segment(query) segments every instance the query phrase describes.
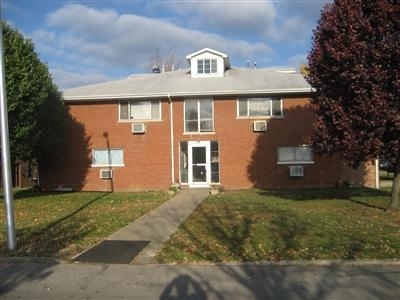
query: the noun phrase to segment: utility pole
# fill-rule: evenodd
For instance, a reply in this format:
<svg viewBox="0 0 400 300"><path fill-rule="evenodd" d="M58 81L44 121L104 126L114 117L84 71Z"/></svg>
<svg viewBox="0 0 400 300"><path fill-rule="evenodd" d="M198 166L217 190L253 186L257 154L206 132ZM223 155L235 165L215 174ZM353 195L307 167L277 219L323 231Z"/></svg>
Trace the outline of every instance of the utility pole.
<svg viewBox="0 0 400 300"><path fill-rule="evenodd" d="M6 95L5 76L3 41L3 30L1 12L2 4L0 0L0 101L1 133L0 131L1 139L2 168L3 182L3 188L6 217L6 226L8 246L8 250L15 250L16 246L15 227L14 223L13 200L11 166L9 142L8 116Z"/></svg>

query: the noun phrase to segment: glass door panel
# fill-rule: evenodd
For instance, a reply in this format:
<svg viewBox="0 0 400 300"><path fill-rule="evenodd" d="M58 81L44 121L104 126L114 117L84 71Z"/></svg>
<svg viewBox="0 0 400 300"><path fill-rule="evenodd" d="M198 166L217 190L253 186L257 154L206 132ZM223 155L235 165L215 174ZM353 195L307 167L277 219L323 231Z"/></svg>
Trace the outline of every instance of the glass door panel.
<svg viewBox="0 0 400 300"><path fill-rule="evenodd" d="M192 166L193 182L206 182L207 180L206 159L206 147L193 147L192 150Z"/></svg>
<svg viewBox="0 0 400 300"><path fill-rule="evenodd" d="M207 176L206 167L204 166L193 166L192 173L193 171L193 182L200 183L205 183L206 181L206 174Z"/></svg>

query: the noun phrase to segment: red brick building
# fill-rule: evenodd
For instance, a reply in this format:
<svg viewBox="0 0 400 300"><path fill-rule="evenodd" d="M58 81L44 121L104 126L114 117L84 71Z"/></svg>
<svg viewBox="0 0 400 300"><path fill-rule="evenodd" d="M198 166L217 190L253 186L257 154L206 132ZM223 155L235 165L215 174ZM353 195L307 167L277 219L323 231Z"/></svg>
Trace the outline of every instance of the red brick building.
<svg viewBox="0 0 400 300"><path fill-rule="evenodd" d="M357 185L376 187L377 174L374 164L366 164L357 170L346 167L339 157L321 157L314 155L309 144L312 125L314 116L309 104L311 88L302 76L293 72L276 71L265 69L231 67L226 54L207 48L187 56L191 69L166 72L155 68L155 73L129 77L125 79L65 90L64 99L70 113L68 144L58 163L40 166L40 185L46 189L99 190L126 191L135 190L165 189L176 183L190 187L208 187L212 185L220 185L228 189L256 187L266 188L329 187L345 182Z"/></svg>

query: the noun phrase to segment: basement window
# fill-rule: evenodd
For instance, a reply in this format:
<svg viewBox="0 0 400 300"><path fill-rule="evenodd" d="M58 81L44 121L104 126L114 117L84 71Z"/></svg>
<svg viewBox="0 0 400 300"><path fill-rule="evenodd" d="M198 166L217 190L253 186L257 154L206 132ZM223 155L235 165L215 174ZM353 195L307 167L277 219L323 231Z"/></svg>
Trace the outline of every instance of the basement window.
<svg viewBox="0 0 400 300"><path fill-rule="evenodd" d="M297 146L279 146L278 149L278 164L312 164L314 163L313 159L313 155L311 146L307 145L301 145Z"/></svg>
<svg viewBox="0 0 400 300"><path fill-rule="evenodd" d="M108 148L105 149L93 149L92 152L92 166L95 167L113 167L124 166L124 156L123 149Z"/></svg>

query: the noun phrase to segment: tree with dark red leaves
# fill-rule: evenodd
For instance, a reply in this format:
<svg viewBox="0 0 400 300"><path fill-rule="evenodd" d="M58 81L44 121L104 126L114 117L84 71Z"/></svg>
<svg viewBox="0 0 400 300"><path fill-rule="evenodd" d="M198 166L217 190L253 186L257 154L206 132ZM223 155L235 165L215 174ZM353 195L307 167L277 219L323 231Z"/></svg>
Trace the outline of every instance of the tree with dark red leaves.
<svg viewBox="0 0 400 300"><path fill-rule="evenodd" d="M308 57L309 63L309 71L308 80L315 90L311 100L315 110L317 119L314 127L313 146L315 154L327 154L340 153L349 165L356 167L365 161L383 158L392 162L394 166L394 176L390 208L399 208L400 158L400 5L398 0L336 0L324 8L314 34L312 47Z"/></svg>

